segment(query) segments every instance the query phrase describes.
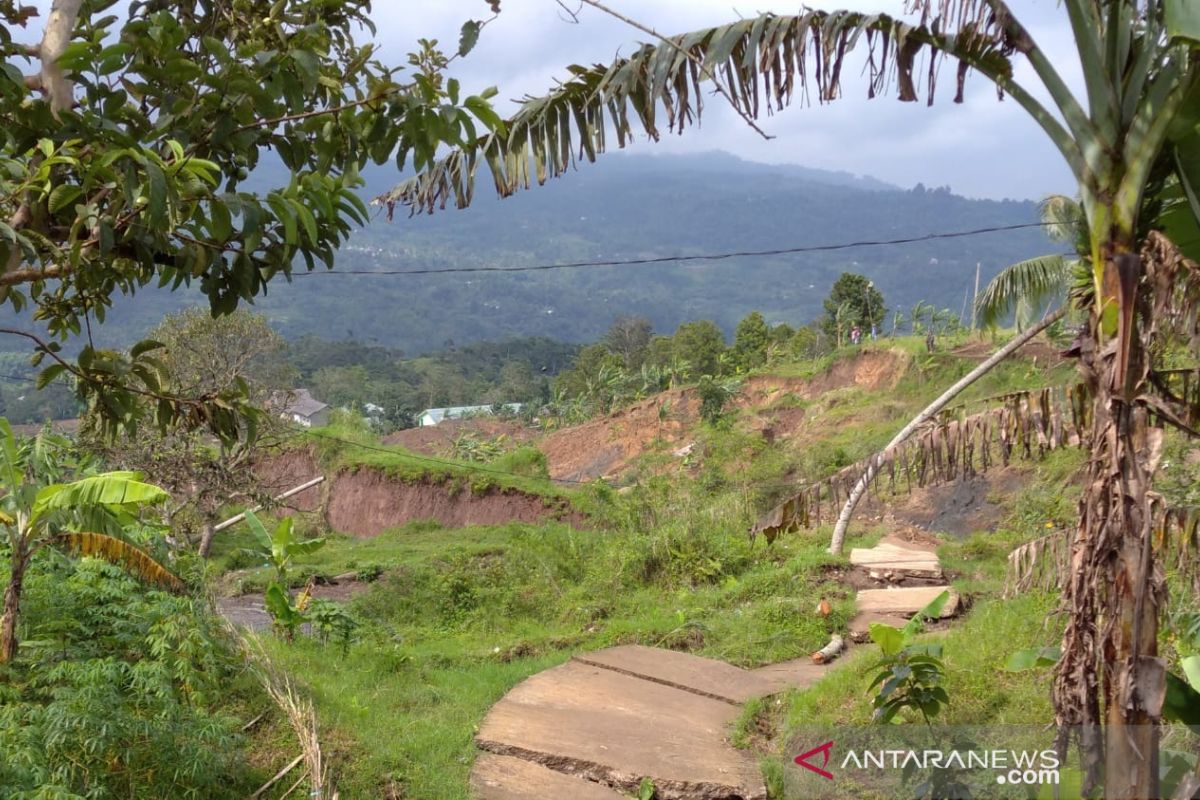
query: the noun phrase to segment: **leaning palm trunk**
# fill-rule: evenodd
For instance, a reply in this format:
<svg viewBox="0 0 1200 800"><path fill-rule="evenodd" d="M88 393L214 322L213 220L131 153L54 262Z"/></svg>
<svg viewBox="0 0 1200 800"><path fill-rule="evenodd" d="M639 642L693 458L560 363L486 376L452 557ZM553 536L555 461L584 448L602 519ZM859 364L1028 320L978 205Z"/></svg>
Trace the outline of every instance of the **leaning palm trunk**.
<svg viewBox="0 0 1200 800"><path fill-rule="evenodd" d="M866 468L851 490L836 522L829 550L832 554L841 554L845 538L853 512L875 478L881 466L892 452L922 425L934 417L959 394L1048 327L1062 318L1065 314L1064 308L1048 316L1037 325L1025 331L995 353L952 386L912 420L889 442L887 446L868 461Z"/></svg>

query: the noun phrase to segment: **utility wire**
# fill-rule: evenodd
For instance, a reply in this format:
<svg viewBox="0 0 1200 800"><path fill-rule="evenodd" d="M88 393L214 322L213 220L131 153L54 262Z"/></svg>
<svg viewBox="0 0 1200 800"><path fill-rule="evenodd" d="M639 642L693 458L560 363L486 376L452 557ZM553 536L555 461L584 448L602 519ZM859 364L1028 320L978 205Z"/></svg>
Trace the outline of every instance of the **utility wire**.
<svg viewBox="0 0 1200 800"><path fill-rule="evenodd" d="M962 231L925 234L918 236L879 240L863 240L853 242L707 254L662 256L649 258L601 260L518 266L454 267L435 269L387 270L371 270L363 269L296 272L291 277L305 277L321 275L421 275L493 272L520 272L597 267L716 261L734 258L771 256L791 254L835 251L863 247L893 246L935 240L962 238L991 233L1069 224L1053 222L1038 222L988 227Z"/></svg>

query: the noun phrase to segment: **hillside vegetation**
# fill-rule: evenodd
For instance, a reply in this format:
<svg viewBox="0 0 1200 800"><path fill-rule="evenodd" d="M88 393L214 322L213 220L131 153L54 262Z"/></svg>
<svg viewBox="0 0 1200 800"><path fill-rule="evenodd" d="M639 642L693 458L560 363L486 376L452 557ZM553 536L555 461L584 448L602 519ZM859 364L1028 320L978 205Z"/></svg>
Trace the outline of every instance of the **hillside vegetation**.
<svg viewBox="0 0 1200 800"><path fill-rule="evenodd" d="M614 156L540 190L470 209L417 218L376 219L355 232L337 255L337 269L374 271L512 266L761 250L897 238L1038 222L1034 202L975 200L955 195L947 188L906 190L815 170L754 164L716 153L690 157ZM1054 249L1037 228L897 246L702 262L521 273L394 276L298 276L290 283L275 284L255 304L289 340L311 333L326 339L352 338L418 355L459 343L539 336L570 342L595 341L618 313L648 316L658 330L670 331L686 320L712 319L728 334L750 310L760 309L770 322L807 323L821 312L821 303L840 272L851 271L871 277L893 304L907 308L920 299L959 312L980 263L984 282L1009 263ZM116 307L96 334L101 342L126 346L156 324L163 314L204 302L198 293L145 288L132 300L116 299ZM365 192L390 186L383 180Z"/></svg>
<svg viewBox="0 0 1200 800"><path fill-rule="evenodd" d="M828 527L787 535L769 547L746 534L755 517L797 484L821 477L877 448L937 388L960 376L975 360L946 353L922 356L916 339L865 352L850 348L818 361L794 362L746 380L753 387L713 422L690 418L673 438L695 442L685 457L666 441L649 441L610 481L555 488L588 517L586 526L512 524L452 530L420 520L364 540L329 531L327 547L296 559L297 584L353 573L359 577L336 588L361 627L340 658L314 638L269 642L272 656L312 694L336 757L343 797L463 798L473 753L472 733L490 706L520 680L580 652L626 642L670 647L751 667L802 656L820 647L854 615L847 560L827 554ZM1016 604L997 604L1008 548L1071 519L1071 478L1081 454L1065 450L1043 464L1014 465L1000 482L982 484L984 529L925 530L902 508L922 503L920 492L889 514L880 505L866 511L852 545L871 545L888 531L940 542L942 556L973 609L947 642L947 667L955 722L982 722L1002 709L1005 722L1043 721L1049 702L1040 679L1003 673L1004 659L1017 648L1047 645L1055 636L1041 624L1051 598L1032 594ZM824 719L861 720L871 707L860 669L851 665L829 677L830 704L811 693L748 713L739 742L761 749L765 767L778 791L790 720L810 720L809 703L819 703ZM1018 358L974 388L967 402L1069 379L1069 366L1048 367ZM225 585L253 590L264 578L239 556L244 534L234 533L219 543L218 561L232 568ZM803 409L803 421L764 438L762 419L788 409ZM874 360L899 366L874 382L856 382L854 365ZM389 456L340 444L338 462L375 465ZM271 725L258 734L256 748L270 747L281 738ZM981 626L1004 633L992 637L971 633ZM816 612L822 599L830 604L826 616ZM326 533L315 518L308 531ZM620 428L618 410L609 433Z"/></svg>

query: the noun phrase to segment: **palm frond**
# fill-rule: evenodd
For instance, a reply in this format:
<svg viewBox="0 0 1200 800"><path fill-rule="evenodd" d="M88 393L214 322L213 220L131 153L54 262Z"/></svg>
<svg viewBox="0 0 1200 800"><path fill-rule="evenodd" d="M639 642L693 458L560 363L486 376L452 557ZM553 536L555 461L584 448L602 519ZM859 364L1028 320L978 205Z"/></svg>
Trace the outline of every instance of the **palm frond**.
<svg viewBox="0 0 1200 800"><path fill-rule="evenodd" d="M728 100L745 118L756 119L793 103L829 102L842 95L841 79L846 54L860 44L868 50L867 92L870 97L894 90L902 101L933 100L939 66L945 58L958 59L955 101L962 101L964 79L971 67L1006 86L1013 72L1008 32L1002 32L985 4L967 0L915 0L908 5L923 16L918 26L881 14L809 11L799 15L764 15L673 37L607 65L569 66L572 76L544 97L528 97L500 132L478 139L472 147L455 150L375 201L386 205L390 214L396 205L430 213L452 201L459 209L471 203L480 156L487 164L501 197L564 173L584 158L591 162L608 148L610 134L621 148L634 138L634 121L655 140L663 129L677 133L701 119L704 89L714 76L719 77Z"/></svg>
<svg viewBox="0 0 1200 800"><path fill-rule="evenodd" d="M132 544L121 539L94 532L65 532L56 537L68 550L78 555L96 557L113 563L139 579L169 589L178 591L184 588L183 582L169 570L146 552Z"/></svg>
<svg viewBox="0 0 1200 800"><path fill-rule="evenodd" d="M1065 293L1069 282L1074 261L1066 259L1061 255L1047 255L1015 263L1002 270L988 285L977 301L977 310L983 326L994 326L1023 301L1031 307L1037 307L1057 295Z"/></svg>
<svg viewBox="0 0 1200 800"><path fill-rule="evenodd" d="M1087 253L1090 246L1085 212L1079 202L1067 196L1054 194L1046 197L1040 203L1041 220L1046 224L1046 236L1052 240L1077 245L1082 242L1082 248L1076 246L1077 252Z"/></svg>

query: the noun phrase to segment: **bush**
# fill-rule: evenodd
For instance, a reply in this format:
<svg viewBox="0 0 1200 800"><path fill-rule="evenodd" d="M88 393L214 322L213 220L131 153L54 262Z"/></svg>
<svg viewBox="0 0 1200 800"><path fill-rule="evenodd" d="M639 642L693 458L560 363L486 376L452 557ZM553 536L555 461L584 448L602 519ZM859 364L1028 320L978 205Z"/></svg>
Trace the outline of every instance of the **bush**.
<svg viewBox="0 0 1200 800"><path fill-rule="evenodd" d="M222 641L219 624L201 601L148 590L115 567L92 559L54 565L40 558L28 578L25 611L30 630L0 692L0 795L7 798L84 796L98 800L141 797L220 798L246 796L239 724L216 710L217 700L225 700L237 666Z"/></svg>
<svg viewBox="0 0 1200 800"><path fill-rule="evenodd" d="M535 447L531 446L523 446L503 454L494 460L491 465L495 470L528 477L545 478L549 477L548 463L545 454Z"/></svg>

